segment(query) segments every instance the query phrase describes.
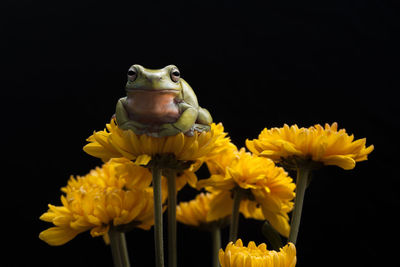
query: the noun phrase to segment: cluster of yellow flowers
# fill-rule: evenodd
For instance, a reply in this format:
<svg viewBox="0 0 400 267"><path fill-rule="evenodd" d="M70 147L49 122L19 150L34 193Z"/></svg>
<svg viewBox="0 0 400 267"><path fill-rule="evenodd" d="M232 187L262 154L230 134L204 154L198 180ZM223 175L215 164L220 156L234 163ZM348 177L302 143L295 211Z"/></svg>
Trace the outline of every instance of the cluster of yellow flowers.
<svg viewBox="0 0 400 267"><path fill-rule="evenodd" d="M354 141L354 136L347 134L345 130L337 130L337 123L323 127L318 125L308 128L300 128L296 125L263 130L257 140L246 140L246 145L250 152L244 148L238 149L230 140L221 124L212 124L210 132L201 132L189 137L181 133L177 135L159 138L136 134L129 130L120 130L113 119L104 131L95 132L86 140L90 143L83 148L87 153L103 160L104 164L101 168L97 168L85 176L76 178L71 177L66 187L62 188L64 194L61 198L62 206L49 205L49 210L39 218L55 225L39 234L40 238L51 245L61 245L71 240L79 233L90 230L92 236L106 236L111 227L129 226L150 229L153 224L153 194L151 173L146 167L156 155L173 155L177 161L189 163L188 168L179 171L177 179L178 191L187 183L199 190L206 189L192 201L180 203L177 207L177 220L185 224L196 226L202 226L222 220L232 215L236 195L238 196L239 210L245 217L268 221L282 235L288 238L290 230L288 213L293 209L296 185L286 171L274 164L288 159L321 163L325 165L336 165L344 169L353 169L356 163L367 159L367 155L373 150L373 146L366 147L366 138ZM289 243L278 252L267 250L265 243L257 246L252 241L245 248L240 239L233 243L229 243L224 250L219 250L219 259L221 266L296 266L296 251L293 244ZM210 173L210 178L198 181L195 172L204 162L207 166ZM164 202L167 196L166 182L164 178L162 194Z"/></svg>
<svg viewBox="0 0 400 267"><path fill-rule="evenodd" d="M85 176L76 178L71 177L66 186L62 188L62 192L66 194L61 197L62 206L49 205L49 210L40 217L40 219L48 222L52 222L55 226L48 229L40 233L39 237L50 245L62 245L74 238L79 233L90 230L92 237L106 235L111 227L116 227L133 223L137 227L148 230L153 224L153 191L150 186L151 178L150 172L145 168L136 165L125 159L121 158L119 159L112 159L101 167L95 169Z"/></svg>
<svg viewBox="0 0 400 267"><path fill-rule="evenodd" d="M71 177L67 186L61 189L67 195L61 197L62 206L49 205L49 210L40 217L41 220L52 222L55 226L40 233L40 238L51 245L61 245L71 240L79 233L90 230L92 236L105 235L112 226L132 224L143 229L149 229L153 223L153 191L151 185L152 178L149 169L140 166L147 164L154 155L173 153L178 160L193 162L192 166L178 173L176 185L178 191L187 183L195 187L197 181L197 177L194 172L201 164L206 156L213 156L225 149L225 145L229 142L222 124L212 124L210 132L196 133L192 138L182 134L161 138L157 138L144 135L137 135L129 130L122 130L117 127L113 119L107 126L107 130L96 132L88 138L89 144L84 147L85 152L102 159L105 163L101 168L97 168L85 176L76 178ZM168 192L166 179L162 180L162 192L163 202L167 197Z"/></svg>

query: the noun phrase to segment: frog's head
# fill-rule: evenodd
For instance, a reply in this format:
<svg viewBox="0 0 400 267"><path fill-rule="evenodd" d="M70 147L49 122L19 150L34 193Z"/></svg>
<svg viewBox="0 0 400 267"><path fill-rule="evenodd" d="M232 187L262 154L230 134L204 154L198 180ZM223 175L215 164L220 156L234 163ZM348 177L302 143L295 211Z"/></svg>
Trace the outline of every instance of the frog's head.
<svg viewBox="0 0 400 267"><path fill-rule="evenodd" d="M182 86L181 82L180 73L177 67L173 65L169 65L161 69L147 69L140 65L135 64L130 67L127 74L128 80L126 85L126 89L127 93L144 92L148 91L149 92L172 93L179 94L182 90Z"/></svg>

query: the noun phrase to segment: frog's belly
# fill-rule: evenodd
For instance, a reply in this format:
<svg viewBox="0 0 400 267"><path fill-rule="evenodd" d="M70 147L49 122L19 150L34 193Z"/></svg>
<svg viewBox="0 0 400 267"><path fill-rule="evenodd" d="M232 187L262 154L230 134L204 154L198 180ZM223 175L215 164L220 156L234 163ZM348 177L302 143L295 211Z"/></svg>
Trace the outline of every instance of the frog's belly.
<svg viewBox="0 0 400 267"><path fill-rule="evenodd" d="M144 124L148 124L153 125L157 124L172 123L177 121L180 115L178 107L174 99L176 95L171 93L149 92L136 92L128 96L126 104L126 108L128 112L130 119Z"/></svg>

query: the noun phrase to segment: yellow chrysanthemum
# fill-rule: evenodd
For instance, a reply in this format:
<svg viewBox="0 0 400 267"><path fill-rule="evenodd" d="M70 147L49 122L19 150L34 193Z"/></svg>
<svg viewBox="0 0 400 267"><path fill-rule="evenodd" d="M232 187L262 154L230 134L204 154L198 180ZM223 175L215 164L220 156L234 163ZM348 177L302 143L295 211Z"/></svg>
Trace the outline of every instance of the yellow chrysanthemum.
<svg viewBox="0 0 400 267"><path fill-rule="evenodd" d="M354 141L354 136L347 134L345 129L338 130L337 122L331 125L327 124L323 128L320 124L307 128L298 128L297 124L289 127L286 123L283 128L264 129L260 134L258 138L251 141L246 139L246 144L249 150L257 155L264 156L270 158L276 162L293 156L307 159L309 158L315 162L320 162L326 165L335 165L347 170L355 167L356 162L367 160L367 155L373 151L374 147L373 144L366 148L366 140L365 138Z"/></svg>
<svg viewBox="0 0 400 267"><path fill-rule="evenodd" d="M283 168L278 167L269 159L256 156L242 149L232 155L228 153L226 154L230 161L222 160L214 166L219 166L216 170L217 174L212 174L210 178L198 182L198 188L206 187L210 187L220 192L213 198L210 204L211 207L207 217L207 221L212 221L219 217L231 214L233 202L232 195L232 190L240 189L243 193L244 197L260 206L262 210L263 215L280 234L288 236L290 228L288 222L289 218L287 214L291 209L293 205L292 200L295 195L294 193L295 185ZM243 207L246 203L242 203L242 210L245 215L251 216L249 212L256 214L255 205L247 206ZM261 219L259 215L253 215L256 216Z"/></svg>
<svg viewBox="0 0 400 267"><path fill-rule="evenodd" d="M206 156L210 156L219 152L222 146L227 142L226 134L221 123L217 124L211 123L211 131L198 133L200 132L195 131L194 136L187 136L182 133L172 136L158 138L145 135L138 135L130 130L122 130L116 125L115 120L112 120L104 131L95 132L86 140L90 142L84 147L84 151L93 156L100 158L104 161L116 157L124 157L131 160L135 160L139 165L145 165L152 159L150 158L156 155L171 154L175 155L176 160L183 161L197 161Z"/></svg>
<svg viewBox="0 0 400 267"><path fill-rule="evenodd" d="M223 149L221 153L216 154L211 157L206 157L205 162L211 175L224 174L226 170L226 166L230 165L232 162L238 158L238 149L233 143L229 142L222 145Z"/></svg>
<svg viewBox="0 0 400 267"><path fill-rule="evenodd" d="M240 212L245 218L249 219L262 220L266 220L261 207L257 202L248 200L249 199L245 199L241 201L240 206ZM290 209L287 209L286 213L290 212L291 208L288 207L290 206L286 206Z"/></svg>
<svg viewBox="0 0 400 267"><path fill-rule="evenodd" d="M232 161L237 160L239 155L237 147L232 143L228 142L223 145L224 148L222 153L217 154L212 157L208 157L205 162L211 175L225 175L226 167L230 165ZM243 199L240 204L240 212L247 218L259 220L265 220L262 210L260 206L257 202L246 200L248 199ZM214 196L222 192L212 186L205 186L206 190L212 192L212 197L208 203L209 206L209 203ZM226 207L227 212L229 207ZM226 216L230 215L230 213L225 215ZM209 209L208 207L207 214L208 214ZM291 211L289 209L287 212Z"/></svg>
<svg viewBox="0 0 400 267"><path fill-rule="evenodd" d="M177 208L176 215L178 221L184 224L192 226L205 226L209 224L214 222L207 221L207 216L210 209L210 203L212 200L219 192L209 193L211 192L207 192L198 194L194 199L188 202L180 202ZM240 207L240 211L246 218L250 218L260 220L265 220L262 210L256 202L247 200L242 200ZM218 220L228 218L225 216L217 219Z"/></svg>
<svg viewBox="0 0 400 267"><path fill-rule="evenodd" d="M61 196L62 206L49 205L49 210L40 217L41 220L53 223L55 226L48 229L40 233L39 238L51 245L62 245L74 238L78 234L90 230L92 237L106 235L110 227L122 227L130 225L148 230L153 224L153 193L152 188L148 187L151 181L151 174L147 169L136 165L125 159L114 159L102 166L102 168L97 168L84 177L70 178L67 186L61 189L66 194Z"/></svg>
<svg viewBox="0 0 400 267"><path fill-rule="evenodd" d="M182 202L177 206L176 215L178 221L184 224L193 226L197 226L206 225L210 223L207 219L207 216L210 209L210 201L214 198L215 194L211 193L200 193L192 200L188 202ZM216 219L223 219L223 217Z"/></svg>
<svg viewBox="0 0 400 267"><path fill-rule="evenodd" d="M233 241L228 244L225 250L220 249L219 254L219 260L222 267L252 267L256 266L269 267L294 267L297 261L296 252L295 246L291 243L287 244L285 247L281 248L279 252L273 250L269 251L265 243L263 243L258 246L252 241L248 243L248 247L245 247L240 239L238 239L234 245Z"/></svg>

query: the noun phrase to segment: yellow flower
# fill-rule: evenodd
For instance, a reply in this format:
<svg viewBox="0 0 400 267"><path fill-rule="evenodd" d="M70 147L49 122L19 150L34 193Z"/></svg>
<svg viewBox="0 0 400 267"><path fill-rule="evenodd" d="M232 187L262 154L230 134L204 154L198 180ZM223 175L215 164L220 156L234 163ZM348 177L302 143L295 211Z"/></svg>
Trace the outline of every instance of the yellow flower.
<svg viewBox="0 0 400 267"><path fill-rule="evenodd" d="M331 125L327 124L323 128L320 124L307 128L298 128L297 124L289 127L286 123L283 128L264 129L260 134L258 138L251 141L246 139L246 144L249 150L257 155L270 158L276 162L295 156L301 158L306 159L310 158L313 162L320 162L326 165L335 165L347 170L355 167L356 162L367 160L367 155L373 151L374 147L373 144L366 148L366 138L360 139L354 141L354 136L347 134L345 129L338 130L337 122Z"/></svg>
<svg viewBox="0 0 400 267"><path fill-rule="evenodd" d="M250 219L262 220L266 220L261 207L257 202L248 200L249 199L245 199L241 201L240 206L240 213L242 213L243 214L245 218ZM290 212L291 209L289 209L285 212Z"/></svg>
<svg viewBox="0 0 400 267"><path fill-rule="evenodd" d="M130 130L122 130L116 125L115 120L112 120L104 131L95 132L86 140L90 142L84 147L84 151L93 156L100 158L104 161L108 161L110 158L119 157L124 157L131 160L135 160L139 165L145 165L150 161L152 157L156 155L173 154L178 161L197 161L206 156L210 156L219 152L221 147L227 142L222 124L211 123L211 131L199 133L195 131L194 136L186 136L182 133L172 136L158 138L145 135L138 135Z"/></svg>
<svg viewBox="0 0 400 267"><path fill-rule="evenodd" d="M178 169L177 178L177 185L178 189L183 187L187 183L194 187L197 181L197 177L194 173L200 166L207 157L212 157L224 150L229 140L221 123L217 124L211 123L211 131L198 133L200 132L195 131L194 136L187 136L181 133L174 136L158 137L153 137L145 135L138 135L130 130L123 130L118 127L113 118L110 123L105 126L108 128L103 131L95 132L86 140L90 142L83 148L85 152L93 156L100 158L105 162L112 158L124 157L135 162L138 165L147 165L151 159L155 159L160 156L167 162L167 168ZM174 168L183 163L182 167Z"/></svg>
<svg viewBox="0 0 400 267"><path fill-rule="evenodd" d="M206 187L220 192L212 199L210 205L211 207L207 217L208 221L231 214L233 202L232 195L232 190L241 190L243 197L254 203L249 206L248 202L242 203L241 211L246 215L261 219L261 217L255 209L258 204L261 208L264 218L268 220L275 229L284 236L288 236L290 228L288 222L289 218L287 214L291 209L293 205L292 200L295 195L294 193L295 185L283 168L278 167L269 159L256 156L242 149L232 155L228 153L226 154L230 161L222 159L219 163L219 168L216 168L217 174L212 174L210 178L198 182L198 188ZM222 169L226 171L221 173Z"/></svg>
<svg viewBox="0 0 400 267"><path fill-rule="evenodd" d="M210 201L214 198L215 194L209 193L201 193L196 196L196 198L188 202L182 202L177 206L176 215L178 221L184 224L194 226L205 226L210 223L207 219L207 215L210 209ZM218 218L219 220L224 218Z"/></svg>
<svg viewBox="0 0 400 267"><path fill-rule="evenodd" d="M232 143L228 142L223 145L223 149L221 152L210 157L205 158L205 162L211 175L224 174L225 174L225 170L228 165L234 160L238 159L238 150L236 146Z"/></svg>
<svg viewBox="0 0 400 267"><path fill-rule="evenodd" d="M210 209L210 203L212 200L219 192L209 193L211 192L207 192L198 194L194 199L188 202L180 202L177 208L176 212L177 220L182 223L187 225L194 226L199 226L203 227L211 224L217 221L208 221L207 216ZM247 200L242 200L240 208L240 212L247 218L250 218L260 220L265 220L264 216L261 209L256 202ZM220 220L228 217L224 216L215 220ZM221 221L222 226L224 222Z"/></svg>
<svg viewBox="0 0 400 267"><path fill-rule="evenodd" d="M267 250L266 244L263 243L258 246L252 241L248 243L248 247L245 247L239 238L234 245L233 241L228 244L225 250L220 249L219 254L219 260L222 267L251 267L255 266L270 267L295 267L297 259L296 254L296 250L295 246L291 243L287 244L285 247L281 248L279 252L272 250L271 251Z"/></svg>
<svg viewBox="0 0 400 267"><path fill-rule="evenodd" d="M148 187L151 181L151 177L150 173L146 168L140 167L125 159L115 159L92 171L84 177L70 178L66 187L61 190L66 194L61 196L62 206L56 206L49 204L49 210L40 217L41 220L53 223L54 226L40 233L39 238L51 245L62 245L74 238L78 234L89 230L93 237L107 234L110 227L124 227L133 226L148 230L153 224L153 193L152 188Z"/></svg>
<svg viewBox="0 0 400 267"><path fill-rule="evenodd" d="M212 153L207 154L206 156L201 159L204 161L211 160L215 157L218 157L219 155L224 154L228 152L233 150L237 150L237 147L231 142L230 137L227 137L228 133L224 132L224 129L221 123L217 124L217 125L213 124L211 125L212 129L214 128L218 135L214 142L215 147Z"/></svg>

